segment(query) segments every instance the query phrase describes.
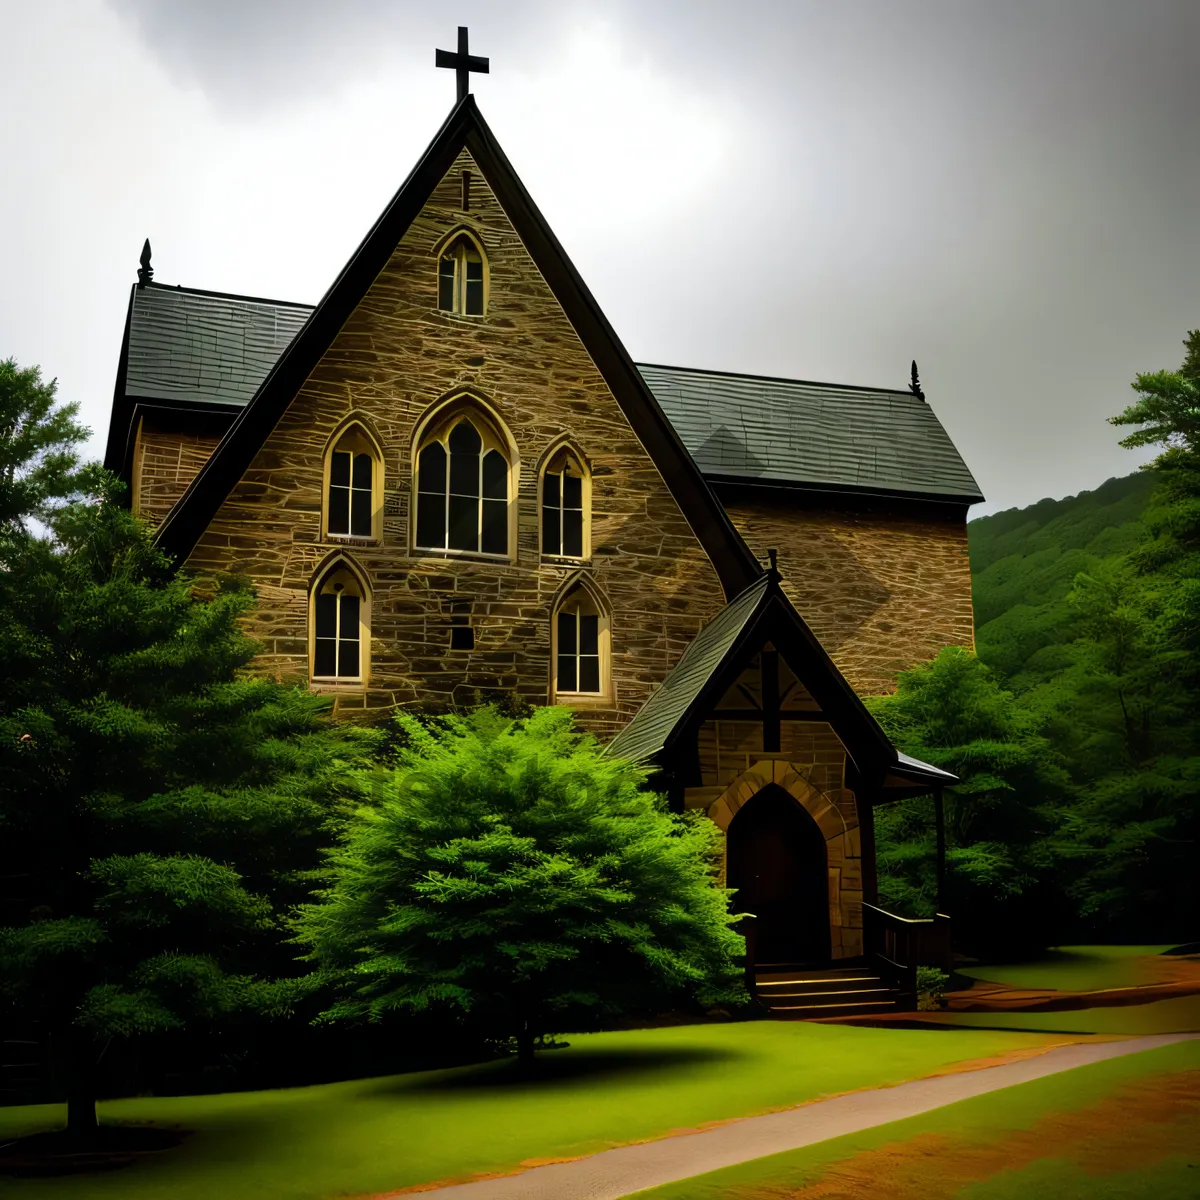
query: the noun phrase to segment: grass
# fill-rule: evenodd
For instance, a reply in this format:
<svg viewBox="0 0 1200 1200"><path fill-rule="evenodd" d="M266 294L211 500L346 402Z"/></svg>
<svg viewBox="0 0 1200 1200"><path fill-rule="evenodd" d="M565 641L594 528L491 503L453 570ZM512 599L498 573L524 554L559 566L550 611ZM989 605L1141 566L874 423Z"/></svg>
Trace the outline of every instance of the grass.
<svg viewBox="0 0 1200 1200"><path fill-rule="evenodd" d="M807 1200L808 1195L873 1200L1027 1200L1031 1197L1086 1198L1094 1200L1195 1200L1200 1188L1200 1041L1191 1041L1087 1066L954 1104L926 1114L638 1193L636 1200Z"/></svg>
<svg viewBox="0 0 1200 1200"><path fill-rule="evenodd" d="M933 1014L937 1024L964 1029L968 1028L1053 1033L1138 1035L1195 1031L1200 1030L1200 995L1188 995L1139 1005L1102 1007L1072 1011L972 1013L945 1012Z"/></svg>
<svg viewBox="0 0 1200 1200"><path fill-rule="evenodd" d="M762 1021L574 1036L571 1047L543 1055L537 1080L520 1079L511 1062L270 1092L110 1101L101 1105L101 1120L179 1125L195 1131L181 1146L112 1173L4 1181L5 1200L148 1200L168 1196L174 1200L311 1200L391 1190L434 1180L513 1168L528 1159L585 1155L624 1142L658 1137L678 1128L790 1106L818 1096L895 1083L933 1073L951 1064L1052 1042L1041 1034L976 1030L887 1030ZM0 1139L59 1125L64 1112L57 1105L0 1110Z"/></svg>
<svg viewBox="0 0 1200 1200"><path fill-rule="evenodd" d="M983 965L960 969L959 973L972 978L1005 984L1017 988L1086 991L1134 986L1142 982L1140 956L1160 954L1171 945L1122 945L1118 946L1074 946L1053 948L1037 961Z"/></svg>

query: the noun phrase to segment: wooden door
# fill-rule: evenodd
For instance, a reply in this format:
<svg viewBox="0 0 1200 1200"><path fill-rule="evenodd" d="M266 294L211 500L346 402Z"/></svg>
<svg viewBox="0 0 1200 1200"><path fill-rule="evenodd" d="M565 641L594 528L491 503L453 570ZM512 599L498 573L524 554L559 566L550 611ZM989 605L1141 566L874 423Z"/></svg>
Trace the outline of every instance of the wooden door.
<svg viewBox="0 0 1200 1200"><path fill-rule="evenodd" d="M747 801L733 818L727 833L727 885L738 890L733 898L734 911L756 914L755 960L758 964L827 962L830 958L827 857L824 837L815 821L789 793L772 784Z"/></svg>

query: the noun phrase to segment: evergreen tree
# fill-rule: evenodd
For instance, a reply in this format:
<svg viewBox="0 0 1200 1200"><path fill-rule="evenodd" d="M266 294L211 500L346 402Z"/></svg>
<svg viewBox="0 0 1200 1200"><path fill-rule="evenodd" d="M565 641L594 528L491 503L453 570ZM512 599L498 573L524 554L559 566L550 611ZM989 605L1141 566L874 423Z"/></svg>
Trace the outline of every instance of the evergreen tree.
<svg viewBox="0 0 1200 1200"><path fill-rule="evenodd" d="M0 912L0 993L13 1015L36 1025L69 1060L68 1129L83 1137L95 1128L96 1063L109 1039L180 1028L238 1011L284 1008L299 985L271 974L286 974L291 957L281 934L282 913L307 895L308 877L338 822L353 806L345 767L365 762L372 736L328 725L317 696L242 674L256 649L238 623L253 601L250 589L231 583L203 602L154 546L145 527L115 503L111 481L101 493L51 514L54 542L27 537L0 578L0 866L9 901Z"/></svg>
<svg viewBox="0 0 1200 1200"><path fill-rule="evenodd" d="M1039 893L1038 884L1050 872L1046 836L1055 828L1049 805L1063 782L1050 746L1041 733L1039 720L999 685L991 671L968 650L950 646L930 662L900 674L895 694L870 701L871 710L897 747L959 776L961 783L945 792L948 908L962 929L982 943L996 944L1020 929L1023 914ZM935 824L932 798L924 797L878 806L875 815L880 901L909 916L932 916L936 900Z"/></svg>
<svg viewBox="0 0 1200 1200"><path fill-rule="evenodd" d="M77 448L91 432L77 423L78 404L56 405L56 380L44 384L38 367L20 369L12 358L0 361L0 556L13 537L27 529L30 518L46 522L57 501L75 494L81 486Z"/></svg>
<svg viewBox="0 0 1200 1200"><path fill-rule="evenodd" d="M491 1034L514 1037L521 1060L531 1059L538 1038L560 1030L581 1011L619 1011L686 994L711 1002L743 998L737 959L744 948L714 873L720 830L700 814L670 814L662 798L644 791L645 771L604 754L593 738L574 732L569 711L546 707L521 720L487 708L423 725L410 715L397 718L408 740L393 767L375 779L375 803L363 809L330 860L329 887L297 919L297 937L339 997L326 1014L327 1019L378 1019L390 1013L439 1007L456 1009Z"/></svg>

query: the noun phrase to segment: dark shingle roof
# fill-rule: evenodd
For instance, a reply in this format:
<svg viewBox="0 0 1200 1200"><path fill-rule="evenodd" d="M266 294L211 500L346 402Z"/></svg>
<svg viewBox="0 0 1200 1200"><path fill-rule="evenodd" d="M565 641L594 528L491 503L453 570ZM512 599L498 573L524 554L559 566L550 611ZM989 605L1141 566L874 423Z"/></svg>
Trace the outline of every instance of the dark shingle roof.
<svg viewBox="0 0 1200 1200"><path fill-rule="evenodd" d="M686 714L712 675L720 666L768 591L770 579L765 575L732 601L705 626L688 645L680 661L633 718L616 736L608 747L608 753L637 761L648 760L662 750L669 736Z"/></svg>
<svg viewBox="0 0 1200 1200"><path fill-rule="evenodd" d="M930 496L969 502L982 499L978 486L929 404L910 393L639 364L640 373L706 479L850 491ZM244 407L312 312L311 306L152 285L135 288L130 327L125 395L132 398L215 402Z"/></svg>
<svg viewBox="0 0 1200 1200"><path fill-rule="evenodd" d="M982 500L978 485L929 404L910 392L853 387L640 364L639 370L706 477L757 483L934 496L967 501Z"/></svg>
<svg viewBox="0 0 1200 1200"><path fill-rule="evenodd" d="M311 306L223 295L150 284L134 289L125 380L125 396L161 400L217 402L245 406L311 312Z"/></svg>

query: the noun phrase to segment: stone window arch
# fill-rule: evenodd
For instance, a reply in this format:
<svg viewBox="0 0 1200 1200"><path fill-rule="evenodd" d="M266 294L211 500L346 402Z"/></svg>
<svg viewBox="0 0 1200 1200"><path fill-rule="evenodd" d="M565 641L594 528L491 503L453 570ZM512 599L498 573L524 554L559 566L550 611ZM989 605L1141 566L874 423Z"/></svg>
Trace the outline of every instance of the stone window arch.
<svg viewBox="0 0 1200 1200"><path fill-rule="evenodd" d="M382 536L383 496L383 457L379 442L361 421L352 418L342 424L330 438L324 455L322 501L322 535L328 539L380 540Z"/></svg>
<svg viewBox="0 0 1200 1200"><path fill-rule="evenodd" d="M555 448L545 459L539 480L541 553L546 556L585 559L591 554L591 475L585 457L568 443Z"/></svg>
<svg viewBox="0 0 1200 1200"><path fill-rule="evenodd" d="M365 684L369 675L370 637L370 593L364 578L346 559L339 557L320 571L311 590L309 619L310 677L314 683L348 683Z"/></svg>
<svg viewBox="0 0 1200 1200"><path fill-rule="evenodd" d="M414 491L413 550L427 550L511 559L515 553L515 528L516 460L511 438L497 420L468 398L459 398L440 409L425 425L416 442Z"/></svg>
<svg viewBox="0 0 1200 1200"><path fill-rule="evenodd" d="M555 607L552 622L552 702L568 704L612 699L612 676L611 611L599 591L582 580L567 588Z"/></svg>
<svg viewBox="0 0 1200 1200"><path fill-rule="evenodd" d="M438 266L438 306L440 310L466 316L482 316L486 313L490 287L490 274L487 256L481 241L472 230L460 226L443 239L436 251Z"/></svg>

